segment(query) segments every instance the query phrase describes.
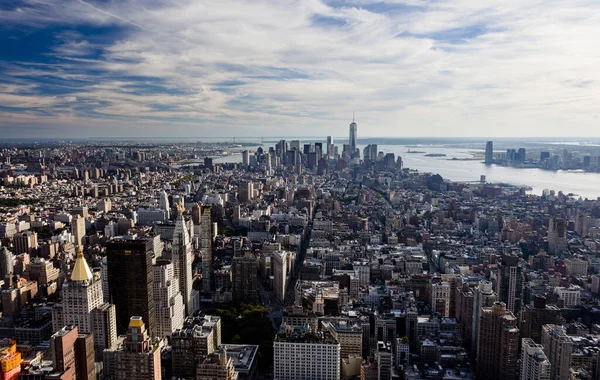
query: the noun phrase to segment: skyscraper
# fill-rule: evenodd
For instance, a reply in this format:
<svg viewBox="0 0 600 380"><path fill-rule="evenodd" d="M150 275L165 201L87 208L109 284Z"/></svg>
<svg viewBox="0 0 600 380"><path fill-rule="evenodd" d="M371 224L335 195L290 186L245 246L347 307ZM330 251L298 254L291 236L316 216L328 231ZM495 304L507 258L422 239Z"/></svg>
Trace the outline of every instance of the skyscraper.
<svg viewBox="0 0 600 380"><path fill-rule="evenodd" d="M93 338L92 334L79 334L77 326L69 326L61 329L51 336L50 344L54 369L63 374L59 379L95 380L96 378L94 359Z"/></svg>
<svg viewBox="0 0 600 380"><path fill-rule="evenodd" d="M202 263L202 276L203 292L210 293L212 289L212 274L213 270L212 243L213 239L212 230L212 210L210 206L201 206L201 213L200 236L200 247Z"/></svg>
<svg viewBox="0 0 600 380"><path fill-rule="evenodd" d="M551 365L543 351L542 345L536 343L530 338L523 338L522 341L521 372L520 380L551 380Z"/></svg>
<svg viewBox="0 0 600 380"><path fill-rule="evenodd" d="M521 268L519 265L519 258L513 254L503 254L499 272L497 288L499 291L499 300L507 305L507 309L516 315L520 315L523 287L523 276Z"/></svg>
<svg viewBox="0 0 600 380"><path fill-rule="evenodd" d="M517 379L519 375L518 355L519 337L519 331L517 327L517 320L513 313L507 310L506 305L501 302L495 302L492 307L485 307L481 308L480 323L478 330L477 357L476 363L478 377L494 380Z"/></svg>
<svg viewBox="0 0 600 380"><path fill-rule="evenodd" d="M488 165L493 163L493 143L492 141L488 141L486 144L485 157L485 164Z"/></svg>
<svg viewBox="0 0 600 380"><path fill-rule="evenodd" d="M62 304L57 305L56 312L62 313L61 324L69 326L73 325L77 326L80 333L93 333L94 345L98 351L109 347L116 339L114 306L104 302L102 283L98 273L92 273L83 255L81 247L79 247L76 262L73 268L70 279L62 286ZM99 309L108 310L103 319L104 323L100 323L97 319L98 313L103 314ZM63 326L57 326L58 329Z"/></svg>
<svg viewBox="0 0 600 380"><path fill-rule="evenodd" d="M570 371L572 352L572 342L563 326L549 324L542 327L542 346L547 357L551 364L551 378L554 380L570 380Z"/></svg>
<svg viewBox="0 0 600 380"><path fill-rule="evenodd" d="M476 354L477 350L478 332L480 320L480 316L482 307L487 307L492 306L497 299L496 295L492 289L492 283L488 281L482 280L474 291L473 309L472 318L472 335L471 340L472 348L472 352Z"/></svg>
<svg viewBox="0 0 600 380"><path fill-rule="evenodd" d="M327 156L331 157L334 155L333 152L333 140L332 136L327 136L327 148L326 146L327 152Z"/></svg>
<svg viewBox="0 0 600 380"><path fill-rule="evenodd" d="M248 303L258 303L258 287L257 264L254 258L250 256L246 256L244 257L234 257L232 267L233 289L233 301L237 303L247 302Z"/></svg>
<svg viewBox="0 0 600 380"><path fill-rule="evenodd" d="M131 316L141 316L147 323L150 334L156 334L156 326L153 284L153 240L114 240L107 243L107 258L110 299L116 306L117 331L121 334L126 332L128 327Z"/></svg>
<svg viewBox="0 0 600 380"><path fill-rule="evenodd" d="M75 215L72 219L71 226L72 233L74 238L74 242L77 247L82 246L84 242L84 238L86 233L85 218L79 215ZM17 252L19 254L23 252Z"/></svg>
<svg viewBox="0 0 600 380"><path fill-rule="evenodd" d="M104 363L112 362L116 365L105 365L105 374L108 378L116 380L161 380L161 365L160 346L152 342L148 334L145 324L140 316L132 316L128 325L127 336L123 346L117 349L108 350L104 351Z"/></svg>
<svg viewBox="0 0 600 380"><path fill-rule="evenodd" d="M167 260L158 260L154 267L154 295L156 311L156 315L157 335L162 338L165 337L171 337L172 332L182 327L183 325L185 308L179 286L179 282L177 278L174 274L173 264Z"/></svg>
<svg viewBox="0 0 600 380"><path fill-rule="evenodd" d="M356 150L357 146L357 124L354 119L354 113L353 115L353 121L350 125L349 130L349 144L352 149L351 155L352 153L353 155Z"/></svg>
<svg viewBox="0 0 600 380"><path fill-rule="evenodd" d="M181 293L185 307L186 314L190 315L196 310L192 310L197 302L192 301L193 281L192 265L194 260L194 254L192 249L190 235L184 219L181 211L177 219L173 236L172 247L172 262L174 274L174 278L178 281L178 289Z"/></svg>
<svg viewBox="0 0 600 380"><path fill-rule="evenodd" d="M540 295L534 295L534 305L526 305L523 309L522 313L521 332L521 338L531 338L536 343L541 343L542 329L543 325L552 324L557 324L561 314L559 308L553 305L546 305L546 298Z"/></svg>

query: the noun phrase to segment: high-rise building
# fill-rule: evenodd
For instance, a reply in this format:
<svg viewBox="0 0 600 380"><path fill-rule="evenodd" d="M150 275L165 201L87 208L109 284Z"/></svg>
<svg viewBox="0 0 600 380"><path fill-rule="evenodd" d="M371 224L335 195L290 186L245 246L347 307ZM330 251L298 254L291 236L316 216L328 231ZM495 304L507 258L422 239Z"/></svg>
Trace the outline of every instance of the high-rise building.
<svg viewBox="0 0 600 380"><path fill-rule="evenodd" d="M289 257L288 259L289 251L278 251L274 252L271 258L273 275L274 277L274 292L276 296L280 301L284 300L288 282L289 278L288 277L289 271L290 269L288 265Z"/></svg>
<svg viewBox="0 0 600 380"><path fill-rule="evenodd" d="M74 239L74 244L78 247L83 247L84 242L84 238L86 234L86 229L85 220L84 216L76 215L72 218L71 225L72 231Z"/></svg>
<svg viewBox="0 0 600 380"><path fill-rule="evenodd" d="M196 371L196 379L227 380L238 380L238 374L235 370L231 357L227 355L226 347L220 347L217 352L207 356L198 364Z"/></svg>
<svg viewBox="0 0 600 380"><path fill-rule="evenodd" d="M349 144L352 150L351 155L352 153L353 155L356 150L357 146L357 124L354 119L354 114L353 117L353 121L350 125L349 130Z"/></svg>
<svg viewBox="0 0 600 380"><path fill-rule="evenodd" d="M253 198L254 187L252 182L248 181L243 181L238 184L238 200L241 202L246 202Z"/></svg>
<svg viewBox="0 0 600 380"><path fill-rule="evenodd" d="M548 234L547 232L548 248L548 253L552 255L558 254L563 251L567 248L567 238L566 234L567 230L567 225L565 219L561 218L552 217L549 221Z"/></svg>
<svg viewBox="0 0 600 380"><path fill-rule="evenodd" d="M6 281L8 277L12 276L14 269L15 262L13 253L5 247L1 247L0 250L0 280Z"/></svg>
<svg viewBox="0 0 600 380"><path fill-rule="evenodd" d="M567 334L566 329L562 326L549 324L542 327L542 344L544 352L551 364L551 379L556 380L568 380L571 378L570 373L572 354L572 350L573 342Z"/></svg>
<svg viewBox="0 0 600 380"><path fill-rule="evenodd" d="M114 362L116 365L105 365L105 374L109 379L118 380L159 380L162 378L161 373L161 363L160 346L152 341L144 323L140 316L132 316L128 325L127 336L125 339L123 346L104 351L104 363Z"/></svg>
<svg viewBox="0 0 600 380"><path fill-rule="evenodd" d="M60 379L77 380L96 380L94 353L93 334L79 334L77 326L66 326L61 329L51 336L50 345L54 370L62 374Z"/></svg>
<svg viewBox="0 0 600 380"><path fill-rule="evenodd" d="M201 209L200 238L200 248L202 263L202 289L204 293L210 293L212 290L213 267L212 246L213 238L212 229L213 225L212 220L212 210L210 206L202 206Z"/></svg>
<svg viewBox="0 0 600 380"><path fill-rule="evenodd" d="M69 279L62 287L62 301L60 305L62 313L62 324L70 326L77 326L80 333L93 333L94 345L97 350L108 348L116 339L114 306L104 303L102 283L98 273L92 273L83 255L81 248L79 248L75 264ZM107 310L100 321L98 314L105 313L98 309Z"/></svg>
<svg viewBox="0 0 600 380"><path fill-rule="evenodd" d="M250 153L248 150L244 150L243 152L242 150L242 164L244 168L247 168L250 164Z"/></svg>
<svg viewBox="0 0 600 380"><path fill-rule="evenodd" d="M333 157L334 154L333 149L334 148L333 144L334 144L332 136L327 136L327 156L329 157Z"/></svg>
<svg viewBox="0 0 600 380"><path fill-rule="evenodd" d="M173 376L183 378L194 377L196 372L196 363L200 362L202 358L215 352L221 346L221 322L220 317L206 315L198 317L189 317L185 319L183 328L174 331L171 338L171 342L173 359Z"/></svg>
<svg viewBox="0 0 600 380"><path fill-rule="evenodd" d="M194 312L193 308L196 303L192 298L193 288L193 274L192 267L194 259L194 254L192 248L190 236L190 232L188 228L181 212L176 221L172 244L172 264L174 273L174 277L178 282L178 289L181 293L185 309L186 314L190 315Z"/></svg>
<svg viewBox="0 0 600 380"><path fill-rule="evenodd" d="M234 257L232 265L233 292L232 296L235 303L258 303L258 283L257 264L255 259L252 256L248 255L243 257Z"/></svg>
<svg viewBox="0 0 600 380"><path fill-rule="evenodd" d="M340 361L340 345L328 331L316 332L305 326L298 326L282 325L274 340L274 378L278 380L317 379L339 379L341 374Z"/></svg>
<svg viewBox="0 0 600 380"><path fill-rule="evenodd" d="M484 377L491 380L517 379L519 376L519 367L518 363L519 355L519 331L517 327L517 318L507 309L505 304L501 302L497 302L491 307L481 307L480 324L478 330L477 357L476 363L478 377Z"/></svg>
<svg viewBox="0 0 600 380"><path fill-rule="evenodd" d="M472 342L473 322L474 300L474 293L468 284L463 284L463 286L457 289L455 316L459 325L460 332L463 338L464 346L467 351L472 351Z"/></svg>
<svg viewBox="0 0 600 380"><path fill-rule="evenodd" d="M171 337L172 332L182 327L184 318L185 309L181 293L179 289L179 282L177 278L174 274L174 266L170 261L164 260L158 260L154 267L154 296L156 312L156 323L157 335L160 337Z"/></svg>
<svg viewBox="0 0 600 380"><path fill-rule="evenodd" d="M116 310L115 305L107 303L105 303L91 311L92 328L96 350L100 355L103 350L112 347L117 341Z"/></svg>
<svg viewBox="0 0 600 380"><path fill-rule="evenodd" d="M519 258L513 254L503 254L501 264L499 268L499 272L497 288L499 291L499 300L507 305L507 309L516 315L520 315L523 289L523 276L521 268L519 265Z"/></svg>
<svg viewBox="0 0 600 380"><path fill-rule="evenodd" d="M473 309L472 330L471 345L472 343L472 352L476 354L477 352L478 331L479 327L481 310L484 307L490 307L497 301L497 297L492 288L492 284L490 281L482 280L474 291Z"/></svg>
<svg viewBox="0 0 600 380"><path fill-rule="evenodd" d="M325 321L322 323L323 329L329 332L340 345L340 359L346 359L353 355L361 358L363 346L362 344L363 338L363 334L361 326L351 321L333 319L335 320Z"/></svg>
<svg viewBox="0 0 600 380"><path fill-rule="evenodd" d="M542 329L542 325L553 324L557 324L561 315L560 309L554 305L546 305L546 297L539 295L534 295L534 304L525 306L522 311L522 318L520 330L521 332L521 338L531 338L536 343L541 343Z"/></svg>
<svg viewBox="0 0 600 380"><path fill-rule="evenodd" d="M433 311L440 313L442 317L450 317L450 295L451 291L449 283L444 281L440 281L436 282L431 282L431 301L432 299L431 307Z"/></svg>
<svg viewBox="0 0 600 380"><path fill-rule="evenodd" d="M522 338L522 347L520 380L551 380L551 365L544 353L542 345L535 342L530 338Z"/></svg>
<svg viewBox="0 0 600 380"><path fill-rule="evenodd" d="M492 141L488 141L486 144L485 157L485 164L487 164L488 165L493 163L493 143Z"/></svg>
<svg viewBox="0 0 600 380"><path fill-rule="evenodd" d="M120 334L126 332L131 316L140 316L147 324L150 334L156 334L156 324L153 288L153 240L114 240L107 243L107 252L108 278L110 297L116 308L117 330Z"/></svg>
<svg viewBox="0 0 600 380"><path fill-rule="evenodd" d="M13 235L14 252L18 254L26 253L29 254L36 254L38 247L38 236L36 232L28 231L23 231L25 232L20 232Z"/></svg>

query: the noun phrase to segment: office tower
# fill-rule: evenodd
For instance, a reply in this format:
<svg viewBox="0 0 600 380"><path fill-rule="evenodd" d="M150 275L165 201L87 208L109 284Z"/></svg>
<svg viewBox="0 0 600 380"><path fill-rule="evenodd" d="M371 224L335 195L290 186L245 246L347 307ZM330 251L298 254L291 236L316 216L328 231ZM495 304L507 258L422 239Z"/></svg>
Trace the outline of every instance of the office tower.
<svg viewBox="0 0 600 380"><path fill-rule="evenodd" d="M164 189L160 194L159 197L159 208L163 210L170 210L170 206L169 202L168 195Z"/></svg>
<svg viewBox="0 0 600 380"><path fill-rule="evenodd" d="M575 232L581 236L587 236L589 232L589 228L590 220L589 216L584 213L583 211L579 210L578 209L575 219Z"/></svg>
<svg viewBox="0 0 600 380"><path fill-rule="evenodd" d="M435 279L431 282L431 311L440 313L442 317L450 317L450 293L451 291L450 286L447 282L438 280L437 282L433 282Z"/></svg>
<svg viewBox="0 0 600 380"><path fill-rule="evenodd" d="M238 380L238 374L235 370L232 359L227 354L225 347L221 347L216 353L207 356L198 364L196 372L196 379L225 380Z"/></svg>
<svg viewBox="0 0 600 380"><path fill-rule="evenodd" d="M38 237L36 232L28 231L23 231L25 232L20 232L13 235L13 239L14 251L17 254L25 253L33 255L37 253L38 245Z"/></svg>
<svg viewBox="0 0 600 380"><path fill-rule="evenodd" d="M200 362L202 358L215 352L221 345L221 322L220 317L206 315L198 317L189 317L185 319L183 328L174 331L171 338L172 353L173 359L173 376L183 378L194 377L196 369L196 363Z"/></svg>
<svg viewBox="0 0 600 380"><path fill-rule="evenodd" d="M289 251L277 251L271 256L273 276L274 276L274 292L276 296L280 301L284 300L287 288L289 269L288 265L289 257L288 259Z"/></svg>
<svg viewBox="0 0 600 380"><path fill-rule="evenodd" d="M527 161L526 160L526 149L524 148L519 148L517 154L517 160L521 162Z"/></svg>
<svg viewBox="0 0 600 380"><path fill-rule="evenodd" d="M519 337L519 331L517 327L517 320L513 313L509 311L504 303L496 301L492 307L481 307L480 324L478 330L477 357L476 363L478 377L494 380L517 379L519 375L518 355Z"/></svg>
<svg viewBox="0 0 600 380"><path fill-rule="evenodd" d="M542 342L543 350L551 364L551 379L556 380L568 380L571 378L570 373L572 350L573 346L572 341L566 332L566 329L562 326L549 324L542 327Z"/></svg>
<svg viewBox="0 0 600 380"><path fill-rule="evenodd" d="M362 356L363 342L363 332L361 326L354 322L350 321L335 319L330 320L332 321L323 321L322 326L324 331L328 331L340 345L340 359L346 359L353 355L360 357Z"/></svg>
<svg viewBox="0 0 600 380"><path fill-rule="evenodd" d="M557 324L561 315L559 308L553 305L547 305L545 296L538 295L534 295L534 305L527 305L523 308L522 315L522 320L520 329L521 333L521 338L531 338L536 343L541 343L542 329L542 325L553 324Z"/></svg>
<svg viewBox="0 0 600 380"><path fill-rule="evenodd" d="M493 163L493 143L492 141L488 141L486 144L485 157L485 164L489 164Z"/></svg>
<svg viewBox="0 0 600 380"><path fill-rule="evenodd" d="M96 323L94 323L97 313L103 314L98 308L109 309L114 306L104 303L102 282L97 273L92 273L83 255L81 248L79 248L75 264L72 271L70 279L62 286L62 324L70 326L71 325L77 326L80 333L93 333L94 345L98 350L110 347L106 345L113 343L116 339L116 332L113 331L116 324L114 312L107 311L103 318L108 318L107 322L101 323L96 319Z"/></svg>
<svg viewBox="0 0 600 380"><path fill-rule="evenodd" d="M333 144L334 144L332 136L327 136L327 156L329 157L333 157L334 155L333 148L334 148Z"/></svg>
<svg viewBox="0 0 600 380"><path fill-rule="evenodd" d="M285 161L287 153L287 148L288 146L286 141L284 140L280 140L276 145L275 150L276 154L280 159L281 164L285 164Z"/></svg>
<svg viewBox="0 0 600 380"><path fill-rule="evenodd" d="M79 215L75 215L71 222L72 233L74 238L74 244L78 247L83 247L84 239L86 232L85 218Z"/></svg>
<svg viewBox="0 0 600 380"><path fill-rule="evenodd" d="M8 278L12 276L14 269L15 262L14 257L11 251L9 251L5 246L0 249L0 280L6 282Z"/></svg>
<svg viewBox="0 0 600 380"><path fill-rule="evenodd" d="M322 157L323 153L323 145L321 142L317 142L314 144L315 148L315 152L317 155L317 161Z"/></svg>
<svg viewBox="0 0 600 380"><path fill-rule="evenodd" d="M350 155L352 156L356 150L357 146L357 124L354 119L354 114L353 116L353 121L350 125L349 130L349 145L351 149L351 153Z"/></svg>
<svg viewBox="0 0 600 380"><path fill-rule="evenodd" d="M174 274L174 266L170 261L164 260L158 260L154 267L154 296L156 312L156 324L157 336L162 338L166 337L170 337L173 331L182 327L184 318L185 308L179 286L179 282L177 278Z"/></svg>
<svg viewBox="0 0 600 380"><path fill-rule="evenodd" d="M392 380L393 356L391 345L389 342L385 343L380 340L377 344L377 356L378 376L378 380Z"/></svg>
<svg viewBox="0 0 600 380"><path fill-rule="evenodd" d="M497 289L499 290L499 300L507 305L507 309L516 315L520 314L522 300L523 284L523 276L521 268L519 265L519 258L513 254L503 254L501 263L499 270Z"/></svg>
<svg viewBox="0 0 600 380"><path fill-rule="evenodd" d="M548 253L552 255L556 255L564 251L567 247L567 235L566 237L567 225L565 219L555 217L551 217L549 221L548 234L547 233L548 247Z"/></svg>
<svg viewBox="0 0 600 380"><path fill-rule="evenodd" d="M333 338L329 332L316 332L305 326L298 326L282 325L274 341L274 378L281 380L312 379L339 379L341 371L340 366L340 344Z"/></svg>
<svg viewBox="0 0 600 380"><path fill-rule="evenodd" d="M234 257L232 265L233 291L232 297L235 303L258 303L258 285L257 264L254 258L249 255L242 257Z"/></svg>
<svg viewBox="0 0 600 380"><path fill-rule="evenodd" d="M551 380L551 365L543 351L543 346L535 342L530 338L522 338L521 372L520 380Z"/></svg>
<svg viewBox="0 0 600 380"><path fill-rule="evenodd" d="M247 168L250 164L250 153L248 150L244 150L243 152L242 150L242 164L244 168Z"/></svg>
<svg viewBox="0 0 600 380"><path fill-rule="evenodd" d="M252 182L248 181L243 181L238 184L238 200L241 202L246 202L253 198L254 187ZM289 151L293 154L295 152Z"/></svg>
<svg viewBox="0 0 600 380"><path fill-rule="evenodd" d="M290 146L290 150L294 150L298 152L298 153L301 152L301 145L302 145L300 140L292 140L290 143L289 148Z"/></svg>
<svg viewBox="0 0 600 380"><path fill-rule="evenodd" d="M212 274L213 270L212 243L213 239L212 230L212 221L211 206L202 206L201 211L200 238L200 247L202 263L202 276L203 292L210 293L212 289Z"/></svg>
<svg viewBox="0 0 600 380"><path fill-rule="evenodd" d="M62 374L60 379L79 380L96 380L94 356L93 334L79 334L77 326L68 326L61 329L51 336L50 345L54 370Z"/></svg>
<svg viewBox="0 0 600 380"><path fill-rule="evenodd" d="M104 303L91 311L92 330L94 335L95 348L99 354L105 349L112 347L117 341L116 310L114 304Z"/></svg>
<svg viewBox="0 0 600 380"><path fill-rule="evenodd" d="M185 308L186 315L190 315L194 312L193 308L196 303L192 298L193 286L193 277L192 266L194 259L194 255L191 244L190 233L181 211L175 225L175 229L173 234L172 249L172 265L174 273L174 277L178 282L178 290L181 294Z"/></svg>
<svg viewBox="0 0 600 380"><path fill-rule="evenodd" d="M472 330L471 345L472 343L472 353L477 354L477 349L478 333L481 310L482 308L492 306L497 301L497 297L492 288L492 283L488 281L482 280L474 291L473 309Z"/></svg>
<svg viewBox="0 0 600 380"><path fill-rule="evenodd" d="M455 316L459 325L460 332L463 338L464 346L467 351L472 352L473 315L474 307L474 293L468 284L464 284L457 289L457 298Z"/></svg>
<svg viewBox="0 0 600 380"><path fill-rule="evenodd" d="M127 336L122 347L112 349L104 351L105 374L109 379L118 380L161 380L161 363L160 348L159 344L152 342L142 318L139 316L132 316L128 325ZM105 364L111 362L115 362L114 366Z"/></svg>
<svg viewBox="0 0 600 380"><path fill-rule="evenodd" d="M139 316L149 323L146 324L150 334L156 334L156 325L153 286L153 245L152 240L114 240L107 243L107 254L108 278L110 298L116 307L117 331L121 334L127 331L131 316Z"/></svg>

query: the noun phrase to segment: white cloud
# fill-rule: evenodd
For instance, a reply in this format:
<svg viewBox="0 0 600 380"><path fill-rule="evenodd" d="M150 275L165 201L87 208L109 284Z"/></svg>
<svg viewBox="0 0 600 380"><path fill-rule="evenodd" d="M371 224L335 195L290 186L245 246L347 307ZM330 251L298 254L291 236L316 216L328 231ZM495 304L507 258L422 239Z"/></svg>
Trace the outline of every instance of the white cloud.
<svg viewBox="0 0 600 380"><path fill-rule="evenodd" d="M9 29L23 27L38 29L59 25L121 26L125 31L109 41L94 42L84 34L60 34L52 53L61 60L49 66L7 62L7 75L28 91L0 87L0 100L19 111L2 113L2 125L11 122L31 123L29 118L16 116L24 108L48 112L39 119L39 123L114 127L103 131L114 134L134 124L150 133L164 133L157 125L168 125L183 135L208 135L219 125L219 134L242 135L260 133L265 136L288 134L291 126L307 135L345 135L351 111L356 109L360 135L387 136L439 136L600 135L598 102L600 97L600 51L596 47L596 36L600 35L600 6L595 0L554 0L420 1L348 1L342 5L315 0L240 0L160 2L142 5L134 0L105 3L27 0L13 11L0 11L0 20ZM38 77L60 78L62 87L70 81L89 82L89 86L78 87L69 94L75 101L34 92ZM97 58L86 58L97 51Z"/></svg>

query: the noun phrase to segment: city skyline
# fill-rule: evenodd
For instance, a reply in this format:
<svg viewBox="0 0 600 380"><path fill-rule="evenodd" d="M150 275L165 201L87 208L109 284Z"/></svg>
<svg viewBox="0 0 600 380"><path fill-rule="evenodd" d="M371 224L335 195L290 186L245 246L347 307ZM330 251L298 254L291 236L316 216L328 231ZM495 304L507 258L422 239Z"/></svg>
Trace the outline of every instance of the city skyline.
<svg viewBox="0 0 600 380"><path fill-rule="evenodd" d="M136 2L56 1L14 0L0 6L0 31L5 45L0 54L0 65L4 74L0 84L0 129L5 137L148 137L205 135L275 135L291 127L306 135L322 135L346 136L351 110L357 110L357 120L369 136L414 137L453 136L457 137L600 136L596 125L600 114L595 105L600 77L595 69L600 57L592 47L600 8L592 1L541 3L531 0L510 4L493 0L489 2L367 1L223 2L208 4L187 1L171 4L155 1Z"/></svg>

